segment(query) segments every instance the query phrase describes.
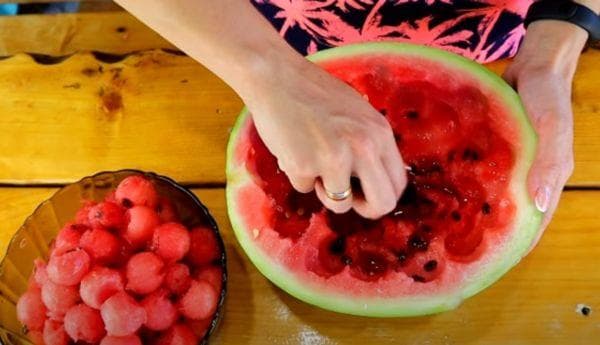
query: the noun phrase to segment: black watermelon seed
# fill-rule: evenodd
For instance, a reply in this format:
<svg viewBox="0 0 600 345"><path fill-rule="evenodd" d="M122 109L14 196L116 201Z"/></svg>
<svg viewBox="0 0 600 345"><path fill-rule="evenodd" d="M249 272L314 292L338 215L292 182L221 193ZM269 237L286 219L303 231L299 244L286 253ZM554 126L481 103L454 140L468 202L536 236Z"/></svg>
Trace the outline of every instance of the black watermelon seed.
<svg viewBox="0 0 600 345"><path fill-rule="evenodd" d="M415 282L417 282L424 283L425 281L425 280L422 276L418 275L413 275L412 277Z"/></svg>
<svg viewBox="0 0 600 345"><path fill-rule="evenodd" d="M345 241L344 237L338 237L331 243L329 248L332 253L338 255L343 254L343 253L345 249Z"/></svg>
<svg viewBox="0 0 600 345"><path fill-rule="evenodd" d="M378 111L382 114L380 115L387 116L387 112L386 109L381 109Z"/></svg>
<svg viewBox="0 0 600 345"><path fill-rule="evenodd" d="M482 213L486 215L491 213L491 206L488 204L490 203L484 202L482 206Z"/></svg>
<svg viewBox="0 0 600 345"><path fill-rule="evenodd" d="M471 153L470 149L466 149L463 151L462 158L464 160L468 160L470 157L470 151Z"/></svg>
<svg viewBox="0 0 600 345"><path fill-rule="evenodd" d="M129 208L133 207L133 204L129 199L125 198L122 200L122 204L125 208Z"/></svg>
<svg viewBox="0 0 600 345"><path fill-rule="evenodd" d="M420 251L426 251L428 248L428 242L418 235L414 235L410 237L409 241L409 245L413 248Z"/></svg>
<svg viewBox="0 0 600 345"><path fill-rule="evenodd" d="M407 257L406 253L404 252L399 252L397 255L398 260L400 263L404 263L406 261Z"/></svg>
<svg viewBox="0 0 600 345"><path fill-rule="evenodd" d="M437 261L435 260L430 260L424 265L424 269L426 272L430 272L436 269L437 267Z"/></svg>
<svg viewBox="0 0 600 345"><path fill-rule="evenodd" d="M413 120L418 118L419 116L418 112L414 111L415 110L411 110L406 113L407 118L408 118Z"/></svg>
<svg viewBox="0 0 600 345"><path fill-rule="evenodd" d="M459 212L457 211L452 211L451 214L452 219L457 222L461 220L461 216Z"/></svg>
<svg viewBox="0 0 600 345"><path fill-rule="evenodd" d="M582 315L587 316L589 316L591 312L591 308L587 306L583 306L585 307L582 307L581 311Z"/></svg>
<svg viewBox="0 0 600 345"><path fill-rule="evenodd" d="M480 158L479 153L476 151L468 148L463 151L462 160L478 161Z"/></svg>

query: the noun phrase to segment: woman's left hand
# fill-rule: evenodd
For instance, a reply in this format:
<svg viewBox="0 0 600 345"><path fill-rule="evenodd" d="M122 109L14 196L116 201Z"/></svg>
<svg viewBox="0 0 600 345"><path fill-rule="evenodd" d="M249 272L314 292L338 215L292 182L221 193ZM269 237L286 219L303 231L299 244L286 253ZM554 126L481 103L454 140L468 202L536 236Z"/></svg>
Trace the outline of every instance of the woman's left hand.
<svg viewBox="0 0 600 345"><path fill-rule="evenodd" d="M537 208L545 214L539 234L540 236L550 221L557 207L562 190L573 171L574 164L573 153L573 116L571 108L571 86L579 55L589 35L582 29L570 23L550 20L531 23L519 52L512 63L505 72L503 77L518 91L530 120L538 135L536 157L529 173L528 188Z"/></svg>

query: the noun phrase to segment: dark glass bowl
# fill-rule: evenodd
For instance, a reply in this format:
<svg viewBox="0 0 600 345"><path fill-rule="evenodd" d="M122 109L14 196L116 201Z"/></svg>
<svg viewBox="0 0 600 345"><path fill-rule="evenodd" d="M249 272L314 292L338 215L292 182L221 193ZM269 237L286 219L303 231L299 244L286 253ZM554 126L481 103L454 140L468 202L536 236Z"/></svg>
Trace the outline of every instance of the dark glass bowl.
<svg viewBox="0 0 600 345"><path fill-rule="evenodd" d="M183 224L190 228L203 224L213 230L217 238L222 254L220 260L222 267L222 289L218 306L210 327L200 344L206 344L221 319L226 292L227 273L225 248L216 223L208 210L194 194L171 179L154 173L134 170L120 170L113 172L101 172L61 188L49 199L41 203L27 219L11 240L6 255L0 263L0 344L31 344L16 316L16 304L20 295L26 291L29 278L33 270L33 260L40 257L47 260L50 245L64 224L74 219L77 211L81 206L83 200L100 201L126 177L135 174L140 174L153 181L159 194L170 199L175 206Z"/></svg>

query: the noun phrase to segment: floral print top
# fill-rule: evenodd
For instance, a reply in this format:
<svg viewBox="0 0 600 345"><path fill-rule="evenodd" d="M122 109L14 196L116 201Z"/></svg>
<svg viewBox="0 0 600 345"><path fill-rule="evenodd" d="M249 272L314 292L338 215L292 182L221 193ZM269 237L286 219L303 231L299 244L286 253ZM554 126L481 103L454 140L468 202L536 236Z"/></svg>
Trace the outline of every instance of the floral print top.
<svg viewBox="0 0 600 345"><path fill-rule="evenodd" d="M406 41L436 47L454 52L481 63L485 63L512 56L516 53L524 35L523 19L532 0L251 0L254 5L292 46L302 54L308 54L325 48L347 44L370 41Z"/></svg>

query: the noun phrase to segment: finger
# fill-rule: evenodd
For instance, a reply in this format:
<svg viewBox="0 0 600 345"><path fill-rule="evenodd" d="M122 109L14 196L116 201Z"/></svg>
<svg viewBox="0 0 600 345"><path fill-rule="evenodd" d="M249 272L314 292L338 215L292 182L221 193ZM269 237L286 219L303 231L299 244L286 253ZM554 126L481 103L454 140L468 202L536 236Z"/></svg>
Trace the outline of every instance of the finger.
<svg viewBox="0 0 600 345"><path fill-rule="evenodd" d="M540 133L536 158L529 172L528 181L528 188L536 207L539 211L545 213L537 237L533 243L531 248L536 245L550 222L558 204L563 188L571 174L573 168L572 157L573 157L568 145L560 144L572 140L572 136L568 134L561 134L554 131L550 133L542 131L538 131ZM559 140L550 139L549 135ZM567 138L560 138L565 135Z"/></svg>
<svg viewBox="0 0 600 345"><path fill-rule="evenodd" d="M573 155L571 143L573 139L571 126L569 122L565 123L559 123L549 120L553 118L547 115L546 117L541 117L535 122L537 131L539 134L536 158L529 172L528 181L528 188L537 209L545 214L537 236L530 249L536 245L550 222L559 202L562 191L573 170Z"/></svg>
<svg viewBox="0 0 600 345"><path fill-rule="evenodd" d="M518 87L517 86L516 69L512 64L507 67L505 71L503 72L502 77L506 82L514 88Z"/></svg>
<svg viewBox="0 0 600 345"><path fill-rule="evenodd" d="M295 175L292 173L288 173L287 175L293 188L297 191L301 193L308 193L314 190L315 185L316 177L310 177Z"/></svg>
<svg viewBox="0 0 600 345"><path fill-rule="evenodd" d="M534 202L539 211L544 212L542 223L537 233L535 238L529 248L528 253L537 245L550 222L559 202L562 191L562 184L556 183L551 186L539 186L534 196Z"/></svg>
<svg viewBox="0 0 600 345"><path fill-rule="evenodd" d="M316 181L315 186L316 193L318 197L324 205L324 206L336 213L344 213L350 210L353 204L353 199L352 195L343 200L333 200L328 197L326 191L337 193L344 192L350 188L350 180L351 174L350 163L346 166L342 166L335 168L331 168L321 173L321 179Z"/></svg>
<svg viewBox="0 0 600 345"><path fill-rule="evenodd" d="M354 197L353 206L357 213L366 218L376 219L392 211L395 206L397 201L393 184L381 160L360 159L357 163L355 170L360 182L364 198L360 198Z"/></svg>
<svg viewBox="0 0 600 345"><path fill-rule="evenodd" d="M394 143L392 148L385 151L382 158L382 162L385 169L394 187L395 195L397 201L403 192L405 188L407 183L407 179L405 165L402 159L399 151Z"/></svg>

